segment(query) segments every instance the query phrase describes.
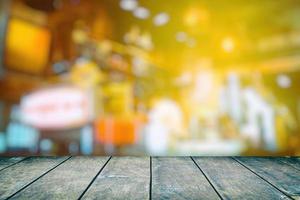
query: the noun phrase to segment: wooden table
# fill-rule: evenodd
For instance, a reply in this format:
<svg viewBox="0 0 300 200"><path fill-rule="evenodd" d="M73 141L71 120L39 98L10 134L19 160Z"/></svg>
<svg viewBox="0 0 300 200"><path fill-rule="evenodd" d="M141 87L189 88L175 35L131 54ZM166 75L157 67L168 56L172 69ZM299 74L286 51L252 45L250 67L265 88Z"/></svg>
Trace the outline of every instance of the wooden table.
<svg viewBox="0 0 300 200"><path fill-rule="evenodd" d="M0 162L0 199L85 199L300 199L300 158L276 157L204 157L30 157L26 158L14 157L1 157Z"/></svg>

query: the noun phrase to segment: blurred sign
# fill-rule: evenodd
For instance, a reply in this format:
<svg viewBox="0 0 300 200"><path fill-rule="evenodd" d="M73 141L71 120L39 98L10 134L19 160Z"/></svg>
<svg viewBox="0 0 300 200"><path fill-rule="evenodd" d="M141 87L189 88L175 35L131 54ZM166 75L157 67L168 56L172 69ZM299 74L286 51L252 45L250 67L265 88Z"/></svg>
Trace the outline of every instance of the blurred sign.
<svg viewBox="0 0 300 200"><path fill-rule="evenodd" d="M24 97L21 101L22 121L27 124L40 129L59 129L70 128L83 125L89 122L91 118L92 112L90 99L87 93L77 88L73 87L56 87L35 92Z"/></svg>
<svg viewBox="0 0 300 200"><path fill-rule="evenodd" d="M8 23L8 27L6 35L5 60L5 65L10 69L11 69L34 74L41 73L44 68L47 64L49 55L50 47L50 42L51 36L49 31L45 27L39 26L21 19L17 18L11 18Z"/></svg>

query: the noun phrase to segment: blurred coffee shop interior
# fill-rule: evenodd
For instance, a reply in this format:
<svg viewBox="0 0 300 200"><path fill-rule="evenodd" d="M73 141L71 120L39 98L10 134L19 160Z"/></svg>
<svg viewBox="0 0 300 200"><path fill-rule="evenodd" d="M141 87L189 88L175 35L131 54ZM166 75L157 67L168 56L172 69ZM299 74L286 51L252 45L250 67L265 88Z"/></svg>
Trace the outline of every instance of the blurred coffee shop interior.
<svg viewBox="0 0 300 200"><path fill-rule="evenodd" d="M300 155L300 0L233 0L229 1L209 0L53 0L2 0L0 4L0 155Z"/></svg>

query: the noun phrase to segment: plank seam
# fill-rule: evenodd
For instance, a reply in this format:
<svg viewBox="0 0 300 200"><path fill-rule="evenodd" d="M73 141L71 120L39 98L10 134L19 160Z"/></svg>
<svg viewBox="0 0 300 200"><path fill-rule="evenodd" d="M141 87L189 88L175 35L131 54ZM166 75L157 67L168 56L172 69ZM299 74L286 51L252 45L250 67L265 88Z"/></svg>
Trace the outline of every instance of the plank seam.
<svg viewBox="0 0 300 200"><path fill-rule="evenodd" d="M86 188L79 197L78 200L82 199L82 198L88 190L92 185L97 178L103 170L110 160L111 160L112 156L110 156L105 163L100 169L98 172Z"/></svg>
<svg viewBox="0 0 300 200"><path fill-rule="evenodd" d="M279 159L279 163L280 162L284 164L297 170L300 171L300 168L298 168L289 163Z"/></svg>
<svg viewBox="0 0 300 200"><path fill-rule="evenodd" d="M151 200L152 198L152 158L150 155L150 174L149 189L149 199Z"/></svg>
<svg viewBox="0 0 300 200"><path fill-rule="evenodd" d="M26 157L20 160L5 167L1 169L0 168L0 172L6 169L19 163L31 157Z"/></svg>
<svg viewBox="0 0 300 200"><path fill-rule="evenodd" d="M42 174L31 182L24 186L19 190L8 197L5 199L9 199L11 198L28 187L29 186L44 176L55 169L62 164L71 158L73 156L71 156L67 158L62 161L53 167Z"/></svg>
<svg viewBox="0 0 300 200"><path fill-rule="evenodd" d="M212 183L209 179L204 172L193 158L194 157L190 157L191 159L200 171L204 176L213 189L214 190L221 200L223 200L223 198L219 193Z"/></svg>
<svg viewBox="0 0 300 200"><path fill-rule="evenodd" d="M230 157L245 168L250 171L261 179L266 182L280 192L286 196L291 199L295 199L294 198L285 192L283 191L279 188L273 184L257 173L249 167L248 167L236 158L234 157Z"/></svg>

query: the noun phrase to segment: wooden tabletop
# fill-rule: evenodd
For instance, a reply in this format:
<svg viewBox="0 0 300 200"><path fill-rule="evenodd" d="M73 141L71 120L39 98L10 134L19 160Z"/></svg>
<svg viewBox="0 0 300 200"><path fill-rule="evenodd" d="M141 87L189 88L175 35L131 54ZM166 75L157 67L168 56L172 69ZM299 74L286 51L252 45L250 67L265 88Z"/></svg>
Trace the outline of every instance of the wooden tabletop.
<svg viewBox="0 0 300 200"><path fill-rule="evenodd" d="M1 157L0 162L0 199L120 199L300 199L300 157L189 157L25 157Z"/></svg>

